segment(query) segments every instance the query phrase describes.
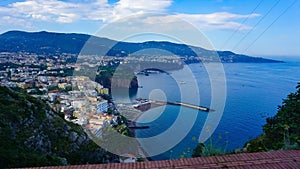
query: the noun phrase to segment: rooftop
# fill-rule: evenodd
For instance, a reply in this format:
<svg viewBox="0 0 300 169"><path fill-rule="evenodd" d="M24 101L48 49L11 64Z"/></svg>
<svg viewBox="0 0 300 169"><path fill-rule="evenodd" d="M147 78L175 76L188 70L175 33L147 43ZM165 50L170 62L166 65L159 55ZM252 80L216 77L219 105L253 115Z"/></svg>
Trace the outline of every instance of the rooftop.
<svg viewBox="0 0 300 169"><path fill-rule="evenodd" d="M84 165L68 166L46 167L41 167L41 169L48 169L52 168L57 169L152 169L156 168L171 169L180 169L213 168L275 168L300 168L300 150L288 150L286 151L278 151L268 152L252 153L236 154L220 156L203 157L195 158L188 158L173 160L156 161L152 161L133 163L122 163L102 164Z"/></svg>

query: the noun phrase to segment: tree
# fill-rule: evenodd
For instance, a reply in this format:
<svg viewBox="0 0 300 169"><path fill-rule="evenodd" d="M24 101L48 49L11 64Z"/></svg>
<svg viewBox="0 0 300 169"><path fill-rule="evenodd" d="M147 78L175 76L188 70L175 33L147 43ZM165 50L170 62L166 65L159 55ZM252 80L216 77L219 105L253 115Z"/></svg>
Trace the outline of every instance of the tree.
<svg viewBox="0 0 300 169"><path fill-rule="evenodd" d="M203 152L204 152L205 146L205 144L203 143L198 143L198 145L194 148L193 152L192 157L201 157Z"/></svg>
<svg viewBox="0 0 300 169"><path fill-rule="evenodd" d="M298 90L294 93L290 93L287 97L287 99L284 99L282 105L278 107L278 112L274 117L270 117L266 119L266 123L263 127L263 134L257 138L252 140L245 144L247 147L247 151L251 152L260 151L276 150L283 149L300 149L300 139L300 84L299 82L296 88Z"/></svg>

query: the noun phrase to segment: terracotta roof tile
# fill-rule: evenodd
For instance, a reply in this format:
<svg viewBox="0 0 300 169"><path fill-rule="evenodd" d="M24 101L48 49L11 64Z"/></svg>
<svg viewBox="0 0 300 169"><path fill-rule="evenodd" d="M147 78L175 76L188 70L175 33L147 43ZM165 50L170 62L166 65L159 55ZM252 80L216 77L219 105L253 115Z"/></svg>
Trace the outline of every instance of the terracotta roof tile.
<svg viewBox="0 0 300 169"><path fill-rule="evenodd" d="M205 157L182 159L173 160L157 161L151 161L135 163L119 163L105 164L83 165L68 166L46 167L41 167L41 169L104 169L154 169L158 168L175 169L189 169L220 168L259 168L269 168L273 169L280 168L293 168L297 169L300 168L300 150L289 150L287 151L278 151L268 152L252 153L236 154L220 156Z"/></svg>

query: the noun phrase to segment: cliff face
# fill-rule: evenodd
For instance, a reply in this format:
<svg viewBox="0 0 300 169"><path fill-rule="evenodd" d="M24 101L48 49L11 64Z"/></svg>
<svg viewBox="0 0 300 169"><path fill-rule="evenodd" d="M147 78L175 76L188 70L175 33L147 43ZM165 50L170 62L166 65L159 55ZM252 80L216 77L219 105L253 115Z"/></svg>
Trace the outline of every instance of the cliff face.
<svg viewBox="0 0 300 169"><path fill-rule="evenodd" d="M106 88L110 88L108 89L114 88L133 89L137 89L138 87L138 82L137 77L136 77L132 68L125 66L121 66L117 67L99 67L98 73L100 73L95 77L95 81L99 83L105 87Z"/></svg>
<svg viewBox="0 0 300 169"><path fill-rule="evenodd" d="M87 137L82 128L79 126L65 121L48 107L46 104L30 96L14 92L6 88L0 87L0 133L1 137L0 146L0 168L13 167L39 166L54 165L80 164L93 163L117 162L118 157L101 149Z"/></svg>
<svg viewBox="0 0 300 169"><path fill-rule="evenodd" d="M131 89L138 88L138 83L136 75L132 80L128 79L118 78L114 78L110 80L111 82L111 87L118 88L124 88Z"/></svg>

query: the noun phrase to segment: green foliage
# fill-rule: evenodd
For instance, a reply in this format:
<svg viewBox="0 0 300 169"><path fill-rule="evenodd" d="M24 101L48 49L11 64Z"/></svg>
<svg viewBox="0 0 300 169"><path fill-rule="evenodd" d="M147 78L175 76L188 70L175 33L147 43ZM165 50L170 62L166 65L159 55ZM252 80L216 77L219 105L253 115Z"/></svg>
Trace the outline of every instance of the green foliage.
<svg viewBox="0 0 300 169"><path fill-rule="evenodd" d="M199 143L198 144L195 148L194 148L192 153L192 157L211 156L221 155L229 153L226 150L216 146L210 143L209 144ZM185 157L184 155L183 157Z"/></svg>
<svg viewBox="0 0 300 169"><path fill-rule="evenodd" d="M19 148L20 149L14 149L8 148L6 149L1 149L0 159L0 167L10 168L15 167L34 166L56 166L63 165L61 159L55 156L42 154L38 152L34 152Z"/></svg>
<svg viewBox="0 0 300 169"><path fill-rule="evenodd" d="M81 126L71 123L65 121L55 113L43 102L26 94L13 91L5 87L0 87L0 141L0 168L21 167L56 166L54 165L97 163L102 162L113 156L111 154L99 148L95 143L90 140L84 132Z"/></svg>
<svg viewBox="0 0 300 169"><path fill-rule="evenodd" d="M194 149L192 155L192 157L201 157L203 152L204 152L205 146L205 144L203 143L199 143Z"/></svg>
<svg viewBox="0 0 300 169"><path fill-rule="evenodd" d="M128 136L130 133L129 128L125 125L127 124L122 124L120 125L116 125L118 126L114 127L116 130L117 131L121 134L125 136Z"/></svg>
<svg viewBox="0 0 300 169"><path fill-rule="evenodd" d="M96 77L94 77L96 82L100 83L101 84L106 88L111 88L112 78L114 78L114 80L119 81L130 80L130 86L124 86L116 84L118 87L128 87L132 89L136 89L138 86L138 84L137 77L136 77L131 69L127 67L106 66L105 66L102 66L98 68ZM114 83L118 83L120 82L116 82Z"/></svg>
<svg viewBox="0 0 300 169"><path fill-rule="evenodd" d="M202 156L213 156L226 154L227 152L225 151L221 148L214 146L210 144L207 146L205 146L202 152Z"/></svg>
<svg viewBox="0 0 300 169"><path fill-rule="evenodd" d="M107 109L107 114L111 115L113 111L110 109L108 111Z"/></svg>
<svg viewBox="0 0 300 169"><path fill-rule="evenodd" d="M21 126L15 127L20 123L24 123L28 117L32 116L39 120L45 119L47 109L44 103L28 95L11 91L10 89L4 87L0 87L0 108L1 106L0 115L0 138L1 136L0 145L0 168L7 167L18 167L31 166L54 165L62 165L61 160L57 157L50 155L43 154L41 153L25 147L23 145L25 141L33 132L33 130L29 130L27 126ZM31 128L38 128L40 124L31 123Z"/></svg>
<svg viewBox="0 0 300 169"><path fill-rule="evenodd" d="M209 156L221 155L229 153L231 153L227 151L228 142L228 138L227 137L229 132L225 132L225 138L226 140L223 141L223 137L220 133L218 136L218 139L212 139L212 137L205 143L200 142L193 150L192 155L190 156L194 157ZM210 132L210 127L207 127L206 132ZM191 138L195 141L196 139L195 137ZM225 141L225 145L222 143ZM222 146L219 145L222 144Z"/></svg>
<svg viewBox="0 0 300 169"><path fill-rule="evenodd" d="M0 105L1 109L0 118L2 119L9 118L9 120L13 120L13 121L24 118L30 115L32 111L34 115L39 119L41 119L45 117L45 111L43 111L44 104L40 101L31 96L24 94L11 91L7 88L3 87L0 87ZM33 108L32 104L36 105Z"/></svg>
<svg viewBox="0 0 300 169"><path fill-rule="evenodd" d="M266 123L263 127L263 134L255 139L249 141L245 146L249 152L264 151L284 149L300 149L300 139L300 83L298 83L297 92L289 94L286 99L283 100L282 106L278 106L278 113L274 117L270 117L266 119Z"/></svg>
<svg viewBox="0 0 300 169"><path fill-rule="evenodd" d="M111 88L111 78L112 78L116 68L115 67L107 66L101 66L103 67L99 67L97 72L99 73L96 76L95 81L101 84L106 88Z"/></svg>
<svg viewBox="0 0 300 169"><path fill-rule="evenodd" d="M144 162L144 159L142 158L137 158L137 162Z"/></svg>

